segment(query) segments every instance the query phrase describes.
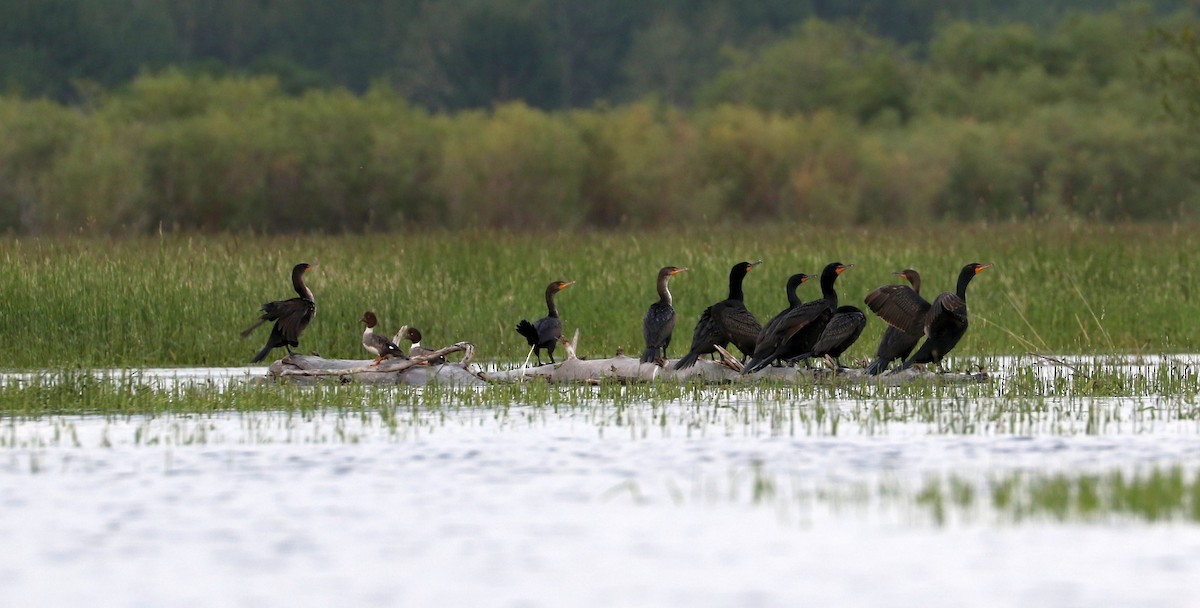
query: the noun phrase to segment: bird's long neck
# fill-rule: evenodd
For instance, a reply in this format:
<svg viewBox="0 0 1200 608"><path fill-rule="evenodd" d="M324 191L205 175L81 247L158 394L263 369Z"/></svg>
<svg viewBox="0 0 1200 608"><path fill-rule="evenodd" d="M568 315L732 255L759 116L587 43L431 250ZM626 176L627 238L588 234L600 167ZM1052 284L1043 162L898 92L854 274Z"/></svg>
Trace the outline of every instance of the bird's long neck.
<svg viewBox="0 0 1200 608"><path fill-rule="evenodd" d="M967 288L970 282L974 277L976 273L973 268L965 268L960 274L957 285L957 296L965 302Z"/></svg>
<svg viewBox="0 0 1200 608"><path fill-rule="evenodd" d="M555 301L555 292L548 289L545 296L548 313L547 314L548 317L558 317L558 310Z"/></svg>
<svg viewBox="0 0 1200 608"><path fill-rule="evenodd" d="M668 283L670 278L670 274L664 274L658 278L657 288L657 292L660 298L659 302L671 307L673 304L673 299L668 287Z"/></svg>
<svg viewBox="0 0 1200 608"><path fill-rule="evenodd" d="M912 287L913 291L918 294L920 293L921 284L921 280L919 276L912 276L908 277Z"/></svg>
<svg viewBox="0 0 1200 608"><path fill-rule="evenodd" d="M300 297L310 301L314 301L313 292L305 285L302 272L293 273L293 288Z"/></svg>
<svg viewBox="0 0 1200 608"><path fill-rule="evenodd" d="M730 274L729 283L728 300L742 301L744 299L743 286L743 280L746 274L744 270L737 268Z"/></svg>
<svg viewBox="0 0 1200 608"><path fill-rule="evenodd" d="M821 280L823 299L828 303L828 307L832 310L838 308L838 297L834 288L834 284L838 276L836 272L824 273Z"/></svg>
<svg viewBox="0 0 1200 608"><path fill-rule="evenodd" d="M797 289L802 283L802 281L797 280L793 280L788 282L786 290L787 299L790 307L794 307L801 304L800 298L797 294Z"/></svg>

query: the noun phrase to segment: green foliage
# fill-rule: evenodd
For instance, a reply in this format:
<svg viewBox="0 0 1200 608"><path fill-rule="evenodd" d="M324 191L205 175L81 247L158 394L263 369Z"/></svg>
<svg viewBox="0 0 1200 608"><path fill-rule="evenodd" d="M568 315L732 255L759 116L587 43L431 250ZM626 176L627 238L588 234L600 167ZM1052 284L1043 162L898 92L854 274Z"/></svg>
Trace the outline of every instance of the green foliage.
<svg viewBox="0 0 1200 608"><path fill-rule="evenodd" d="M446 210L450 226L494 226L513 228L536 226L565 228L579 220L580 196L587 151L567 117L539 112L521 104L500 106L494 113L472 112L459 115L455 121L444 126L443 158L437 183L446 200Z"/></svg>
<svg viewBox="0 0 1200 608"><path fill-rule="evenodd" d="M1197 212L1196 150L1190 134L1161 119L1159 92L1145 88L1125 40L1137 39L1153 26L1180 36L1150 45L1137 56L1145 66L1169 66L1178 88L1188 73L1187 14L1165 18L1137 8L1070 14L1051 25L991 24L951 20L932 26L929 45L901 46L854 23L807 20L759 48L727 49L734 62L702 88L698 109L683 109L659 98L559 112L543 110L570 88L533 75L551 67L477 63L493 44L561 45L556 35L516 36L535 27L539 6L508 0L517 11L466 47L437 47L439 28L425 34L432 63L421 67L478 64L479 82L417 98L440 107L466 107L503 99L536 97L536 105L515 100L484 109L432 114L382 82L360 95L341 89L294 91L294 80L320 76L238 76L175 68L145 73L115 91L78 81L85 100L78 107L0 97L0 227L21 234L145 234L157 231L360 232L421 228L503 227L534 230L803 221L822 225L1059 218L1098 220L1190 220ZM753 16L714 0L686 16L667 11L653 22L674 42L666 55L713 44L693 38L701 25L720 31L743 18L781 24L797 14L772 4ZM446 15L438 27L467 38L470 24L497 10L480 0L461 11L449 3L422 6L423 16ZM664 58L649 58L639 69L646 80L661 77ZM584 18L581 6L565 3L557 16L570 24ZM541 93L497 93L523 82ZM1167 93L1187 100L1186 90L1173 88ZM698 72L680 77L699 86ZM691 97L677 89L666 101Z"/></svg>
<svg viewBox="0 0 1200 608"><path fill-rule="evenodd" d="M868 291L895 279L891 272L910 266L922 271L930 295L951 288L961 264L973 261L996 262L971 287L972 328L956 354L963 357L1018 352L1107 353L1196 352L1200 333L1193 320L1200 308L1190 277L1196 235L1190 225L1110 226L1051 224L939 225L925 228L811 229L807 223L779 222L776 226L751 230L735 227L621 233L546 232L534 238L520 231L410 232L394 235L321 237L175 236L118 240L92 238L8 239L0 242L0 256L10 271L0 275L6 305L0 312L0 332L7 340L6 365L41 369L65 361L81 366L242 365L265 340L265 330L243 341L236 334L254 320L260 303L292 296L286 272L298 261L319 262L308 278L319 302L318 317L303 337L301 350L333 357L362 358L360 316L368 308L378 311L383 331L395 331L402 323L420 327L432 346L470 339L484 361L522 359L527 347L513 328L519 319L544 316L544 285L558 279L578 281L558 299L568 333L581 329L581 354L596 356L642 350L640 318L654 296L654 272L667 263L691 268L671 283L680 320L672 353L679 356L702 309L724 296L729 267L743 259L767 260L746 279L747 306L763 320L783 307L786 277L796 272L815 274L832 259L856 265L837 282L846 302L859 302ZM860 342L846 354L848 363L871 355L884 325L873 317ZM804 299L816 298L815 287L804 287Z"/></svg>
<svg viewBox="0 0 1200 608"><path fill-rule="evenodd" d="M701 139L697 126L678 110L643 102L603 112L576 111L570 116L587 153L581 192L587 224L609 228L624 225L644 226L691 225L716 217L721 209L718 197L697 175L696 142Z"/></svg>
<svg viewBox="0 0 1200 608"><path fill-rule="evenodd" d="M764 48L754 56L741 57L734 66L723 71L700 95L705 104L739 103L774 112L797 113L825 109L836 109L866 121L886 110L896 111L903 119L909 112L910 81L913 68L903 52L892 42L868 34L858 27L811 20L798 27L794 35Z"/></svg>
<svg viewBox="0 0 1200 608"><path fill-rule="evenodd" d="M86 125L85 119L75 111L45 101L27 102L11 99L0 99L0 215L0 223L6 230L36 233L50 228L56 218L44 190L54 185L51 176L60 158L69 154L77 140L77 135Z"/></svg>
<svg viewBox="0 0 1200 608"><path fill-rule="evenodd" d="M852 2L770 0L748 3L737 0L611 0L601 3L584 0L359 0L350 5L299 0L263 0L252 2L181 0L25 0L0 4L0 92L76 102L86 101L92 87L119 87L140 73L170 65L214 75L273 75L291 95L315 88L346 88L360 94L382 79L426 108L480 108L516 100L539 108L587 107L601 100L629 100L652 96L670 103L690 104L698 90L728 64L722 49L739 49L750 54L786 40L805 21L852 22L873 35L903 45L926 45L944 23L1002 24L999 37L979 36L992 51L1040 51L1009 24L1030 32L1053 30L1057 24L1103 11L1156 15L1191 7L1181 0L962 0L952 3L917 0L859 0ZM1123 45L1129 40L1090 26L1084 29L1100 35L1067 40L1076 46L1058 48L1058 58L1078 57L1099 46ZM894 77L894 67L882 56L866 63L864 74L851 73L853 87L868 84L865 72ZM876 79L885 91L865 91L878 102L897 90L894 84ZM963 59L980 58L978 48L963 48Z"/></svg>
<svg viewBox="0 0 1200 608"><path fill-rule="evenodd" d="M1200 123L1200 32L1194 17L1176 19L1173 23L1157 26L1152 29L1147 48L1139 58L1139 66L1143 78L1162 90L1161 103L1166 112L1194 128Z"/></svg>

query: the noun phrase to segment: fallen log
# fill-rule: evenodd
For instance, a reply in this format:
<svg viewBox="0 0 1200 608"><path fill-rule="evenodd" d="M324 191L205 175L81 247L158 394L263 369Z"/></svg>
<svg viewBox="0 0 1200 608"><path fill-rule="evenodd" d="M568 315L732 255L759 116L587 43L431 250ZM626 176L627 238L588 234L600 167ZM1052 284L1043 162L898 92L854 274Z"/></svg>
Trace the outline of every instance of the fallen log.
<svg viewBox="0 0 1200 608"><path fill-rule="evenodd" d="M276 380L285 379L294 382L310 384L326 381L332 378L344 383L357 382L368 384L398 384L414 386L423 386L432 383L467 386L487 384L470 363L475 348L470 342L460 342L421 356L414 356L407 359L386 359L377 365L372 365L370 360L327 359L315 356L299 355L290 355L272 364L269 368L270 375ZM456 352L464 352L463 361L429 366L429 362Z"/></svg>
<svg viewBox="0 0 1200 608"><path fill-rule="evenodd" d="M756 383L809 384L816 382L853 382L895 386L923 380L961 384L989 381L988 373L941 373L912 369L875 376L868 375L861 369L848 368L768 367L752 374L741 374L741 363L724 349L720 349L721 360L701 359L688 369L674 370L677 359L645 363L619 352L612 358L582 359L576 356L579 333L577 329L572 340L561 339L568 357L561 363L496 371L482 371L470 364L475 348L470 342L460 342L425 355L402 359L388 359L373 367L370 360L327 359L315 356L289 355L269 367L272 379L312 384L333 379L343 383L356 382L368 384L424 386L431 383L461 386L524 382L532 379L562 384L593 384L606 381L629 383L677 382L698 382L706 384ZM463 361L438 365L427 364L456 351L464 353Z"/></svg>

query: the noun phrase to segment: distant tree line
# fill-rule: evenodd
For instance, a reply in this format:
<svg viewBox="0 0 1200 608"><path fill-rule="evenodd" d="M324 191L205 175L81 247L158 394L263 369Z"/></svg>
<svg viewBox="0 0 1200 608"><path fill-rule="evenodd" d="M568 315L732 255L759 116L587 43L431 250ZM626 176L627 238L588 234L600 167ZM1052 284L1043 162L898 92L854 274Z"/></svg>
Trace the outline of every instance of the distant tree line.
<svg viewBox="0 0 1200 608"><path fill-rule="evenodd" d="M964 21L988 24L1023 23L1035 29L1051 28L1073 13L1112 9L1122 0L804 0L604 0L356 0L352 2L317 2L308 0L21 0L0 3L0 92L70 102L83 100L93 88L112 89L143 73L173 66L208 75L274 75L286 93L339 86L361 94L374 84L385 84L419 105L436 110L475 108L518 100L540 109L561 109L638 100L651 96L670 104L690 104L702 86L740 57L790 37L796 27L810 19L852 23L863 31L900 46L927 46L942 22ZM1191 6L1184 0L1147 0L1138 5L1157 15Z"/></svg>
<svg viewBox="0 0 1200 608"><path fill-rule="evenodd" d="M1200 211L1200 154L1193 131L1163 113L1163 100L1188 98L1195 81L1177 76L1200 72L1194 45L1187 44L1194 19L1188 12L1163 15L1140 5L1097 13L1071 12L1047 26L943 20L929 26L927 43L907 43L877 33L855 21L806 19L767 43L729 53L725 66L686 85L687 104L659 95L580 108L548 109L520 95L479 108L440 109L382 79L361 91L343 87L293 87L278 72L256 75L168 67L142 73L121 87L79 86L74 101L0 95L0 229L13 233L143 233L160 229L269 232L394 230L406 226L603 227L725 222L889 223L952 220L1055 218L1110 220L1192 220ZM232 11L243 3L171 3L170 7ZM478 84L480 91L515 86L517 79ZM448 46L437 53L447 61L464 50ZM419 4L420 11L449 10L444 4ZM512 45L529 44L529 36L514 36ZM245 2L248 11L274 4Z"/></svg>

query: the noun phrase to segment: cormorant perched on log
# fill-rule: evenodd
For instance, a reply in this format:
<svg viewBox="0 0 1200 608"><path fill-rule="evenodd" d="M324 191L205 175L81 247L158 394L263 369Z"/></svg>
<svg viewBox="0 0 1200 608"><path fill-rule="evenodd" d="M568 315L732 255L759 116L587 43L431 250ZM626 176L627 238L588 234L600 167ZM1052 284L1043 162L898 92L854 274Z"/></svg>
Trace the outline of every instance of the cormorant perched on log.
<svg viewBox="0 0 1200 608"><path fill-rule="evenodd" d="M912 352L923 335L923 328L917 328L911 333L888 324L878 346L875 359L866 370L866 374L875 375L883 373L894 360L904 361ZM872 309L891 297L893 291L909 290L919 297L921 282L920 273L913 269L906 269L893 273L908 281L912 287L904 285L886 285L878 288L867 295L864 301ZM908 297L908 302L916 302L919 300Z"/></svg>
<svg viewBox="0 0 1200 608"><path fill-rule="evenodd" d="M900 369L906 369L916 364L931 363L940 368L941 361L955 346L966 332L968 325L966 298L966 288L976 275L993 264L970 263L964 266L960 272L955 293L943 292L930 304L911 291L894 291L885 298L880 298L872 309L889 324L911 334L915 327L920 327L926 339L912 356L904 362Z"/></svg>
<svg viewBox="0 0 1200 608"><path fill-rule="evenodd" d="M832 262L824 268L821 275L822 298L804 304L791 309L781 318L771 334L763 336L755 351L754 355L744 368L742 373L752 373L766 367L776 360L791 361L812 350L838 306L838 298L834 285L838 276L853 265L845 265L839 262Z"/></svg>
<svg viewBox="0 0 1200 608"><path fill-rule="evenodd" d="M689 352L676 363L674 369L678 370L692 367L702 354L715 353L717 344L724 348L731 342L745 355L753 352L755 342L762 328L755 317L745 308L742 284L745 275L763 260L752 262L740 262L732 267L729 276L729 287L727 299L717 302L703 311L694 331L692 343Z"/></svg>
<svg viewBox="0 0 1200 608"><path fill-rule="evenodd" d="M366 325L362 339L362 344L367 351L376 357L371 366L375 366L385 359L390 358L407 359L405 355L398 345L384 335L375 333L374 329L378 323L377 315L372 311L368 310L359 321Z"/></svg>
<svg viewBox="0 0 1200 608"><path fill-rule="evenodd" d="M646 344L645 350L640 360L642 362L651 362L661 357L665 360L676 322L676 315L673 305L672 296L668 288L668 282L673 275L687 270L687 268L671 266L667 266L660 269L657 279L657 289L659 300L650 305L643 319L643 332Z"/></svg>
<svg viewBox="0 0 1200 608"><path fill-rule="evenodd" d="M562 334L562 326L555 300L555 294L564 289L576 283L575 282L553 281L546 287L545 298L548 312L546 316L533 323L523 320L518 323L516 327L517 332L524 336L534 351L538 361L541 366L540 353L542 349L546 350L552 364L556 363L553 354L558 340Z"/></svg>
<svg viewBox="0 0 1200 608"><path fill-rule="evenodd" d="M795 310L804 304L797 294L798 287L809 279L808 275L801 273L790 276L786 284L785 291L788 302L788 306L770 320L764 327L757 338L754 352L749 363L756 364L759 358L775 351L784 335L780 330L781 325L786 323ZM777 356L767 363L769 364L778 360Z"/></svg>
<svg viewBox="0 0 1200 608"><path fill-rule="evenodd" d="M406 339L412 343L408 353L410 357L431 355L436 351L421 344L423 336L418 328L410 326L403 326L396 335L394 341L399 342ZM446 360L445 356L440 356L427 362L433 365L438 365L445 364Z"/></svg>
<svg viewBox="0 0 1200 608"><path fill-rule="evenodd" d="M839 359L841 355L858 339L866 325L867 319L862 310L854 306L843 305L837 308L821 333L819 338L810 351L796 358L801 359L828 357L833 358L836 369L843 369Z"/></svg>
<svg viewBox="0 0 1200 608"><path fill-rule="evenodd" d="M303 275L314 266L307 263L301 263L294 266L291 273L293 287L299 297L279 301L267 302L260 307L263 313L257 321L241 333L242 338L247 337L252 331L265 322L274 320L274 325L264 348L255 355L251 362L260 362L275 348L282 346L286 348L289 354L293 354L292 347L298 347L299 336L315 316L316 306L312 291L304 284Z"/></svg>

